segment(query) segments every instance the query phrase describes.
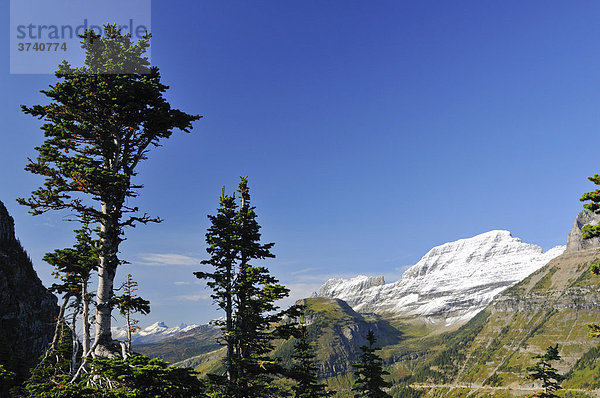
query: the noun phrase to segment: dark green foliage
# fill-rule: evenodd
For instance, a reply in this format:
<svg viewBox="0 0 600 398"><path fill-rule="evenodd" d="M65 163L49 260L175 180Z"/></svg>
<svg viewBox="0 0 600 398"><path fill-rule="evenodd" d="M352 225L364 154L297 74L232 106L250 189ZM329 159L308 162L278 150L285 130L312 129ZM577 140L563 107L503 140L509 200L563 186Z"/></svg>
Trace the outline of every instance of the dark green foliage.
<svg viewBox="0 0 600 398"><path fill-rule="evenodd" d="M4 368L4 366L0 364L0 397L8 396L9 392L9 389L13 386L15 382L16 374Z"/></svg>
<svg viewBox="0 0 600 398"><path fill-rule="evenodd" d="M115 389L114 396L141 397L175 397L179 398L198 397L204 397L204 383L197 378L193 370L170 366L167 362L157 359L152 359L138 354L134 354L126 360L119 358L96 360L91 362L91 372L85 377L88 381L96 377L102 387Z"/></svg>
<svg viewBox="0 0 600 398"><path fill-rule="evenodd" d="M61 389L66 385L68 385L72 377L71 361L73 350L71 329L63 322L59 322L58 337L55 345L50 344L40 358L39 364L32 370L29 378L16 396L33 397L57 396L62 397L74 397L77 395L65 395L65 390Z"/></svg>
<svg viewBox="0 0 600 398"><path fill-rule="evenodd" d="M491 376L484 381L483 385L487 385L492 387L496 387L501 385L502 383L502 379L495 371Z"/></svg>
<svg viewBox="0 0 600 398"><path fill-rule="evenodd" d="M315 355L314 350L308 339L308 335L306 327L302 325L300 328L300 334L294 346L294 352L292 356L294 363L290 371L290 377L294 379L297 384L292 387L295 397L308 398L317 398L333 396L336 392L326 391L325 384L319 383L317 371L318 369L315 363Z"/></svg>
<svg viewBox="0 0 600 398"><path fill-rule="evenodd" d="M276 361L268 355L273 349L273 341L277 338L287 337L290 331L290 325L281 324L281 319L287 312L279 312L274 302L289 295L289 290L279 283L269 272L267 268L255 265L255 261L275 257L270 251L274 244L270 243L264 244L260 243L260 227L256 220L255 208L250 205L250 197L247 178L242 176L238 191L241 202L238 206L234 195L228 196L222 190L217 216L208 216L212 223L206 235L207 251L211 257L202 263L213 267L212 272L194 272L198 278L207 280L207 285L213 289L212 297L225 312L225 320L217 323L222 329L224 344L227 348L226 363L226 377L211 375L212 385L223 387L218 390L227 396L244 398L278 396L278 389L272 385L273 375L284 371ZM293 310L287 315L292 315Z"/></svg>
<svg viewBox="0 0 600 398"><path fill-rule="evenodd" d="M363 397L370 398L379 398L392 397L382 390L383 388L390 387L391 383L384 381L383 376L390 374L383 370L381 358L375 352L380 349L375 347L376 338L372 329L370 329L367 335L367 340L369 344L361 347L362 354L360 363L354 365L356 369L354 373L357 379L351 390L356 391L355 398L359 398Z"/></svg>
<svg viewBox="0 0 600 398"><path fill-rule="evenodd" d="M234 370L233 365L235 338L234 317L234 296L237 292L235 284L236 268L236 263L238 259L238 227L236 223L237 204L234 196L225 195L225 188L223 187L220 198L216 216L208 215L211 225L206 233L207 253L211 256L209 260L202 261L203 265L212 266L212 272L194 272L197 278L207 280L207 284L213 291L211 296L215 302L225 313L225 320L213 322L221 328L224 341L227 348L226 365L227 376L230 381L232 379Z"/></svg>
<svg viewBox="0 0 600 398"><path fill-rule="evenodd" d="M55 350L48 349L41 359L40 365L31 371L31 376L24 386L13 390L13 396L37 398L39 397L58 398L113 397L117 398L134 397L144 398L153 397L175 397L179 398L198 397L204 397L204 383L197 378L194 371L170 366L164 361L135 354L126 360L120 358L89 360L89 370L79 380L72 382L70 359L72 352L70 329L65 327L62 331L61 336Z"/></svg>
<svg viewBox="0 0 600 398"><path fill-rule="evenodd" d="M558 374L557 370L552 366L551 361L557 361L561 358L558 352L558 344L547 347L546 353L541 355L536 355L532 357L539 360L532 366L526 368L529 373L527 379L532 380L537 380L541 381L544 391L531 395L530 397L549 398L556 398L559 396L553 393L561 388L560 383L564 378L562 375Z"/></svg>
<svg viewBox="0 0 600 398"><path fill-rule="evenodd" d="M589 201L590 202L583 205L584 208L594 213L600 213L600 189L596 189L590 192L584 193L580 199L580 201L585 202ZM583 238L588 239L600 236L600 225L586 225L582 228ZM596 185L600 185L600 175L596 174L593 176L587 179L591 181ZM597 267L598 266L591 268L597 272L593 272L597 274L600 269Z"/></svg>
<svg viewBox="0 0 600 398"><path fill-rule="evenodd" d="M44 254L43 260L55 268L53 274L55 278L61 280L60 284L53 284L48 290L58 294L63 294L69 297L80 297L83 284L87 284L92 272L97 269L99 256L99 239L92 239L92 231L89 225L89 219L85 218L81 228L74 231L76 234L76 243L72 248L58 249L53 252Z"/></svg>

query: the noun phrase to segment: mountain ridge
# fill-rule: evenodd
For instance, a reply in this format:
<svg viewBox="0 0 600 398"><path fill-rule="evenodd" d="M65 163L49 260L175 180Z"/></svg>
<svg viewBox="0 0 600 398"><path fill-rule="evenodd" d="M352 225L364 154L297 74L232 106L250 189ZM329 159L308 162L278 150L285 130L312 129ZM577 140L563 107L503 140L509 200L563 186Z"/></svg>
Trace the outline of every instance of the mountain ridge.
<svg viewBox="0 0 600 398"><path fill-rule="evenodd" d="M312 297L333 297L345 300L357 311L400 316L408 318L422 317L432 322L442 322L447 325L462 324L486 307L497 294L518 282L566 250L564 246L557 246L545 252L539 246L522 242L519 238L513 238L508 230L493 230L473 237L446 243L432 248L414 265L407 269L400 279L396 282L385 284L382 277L368 277L363 275L349 279L329 279Z"/></svg>
<svg viewBox="0 0 600 398"><path fill-rule="evenodd" d="M191 331L192 330L201 326L202 325L196 324L188 325L184 323L174 327L169 327L163 321L158 321L132 334L132 344L145 344L158 342L173 336ZM112 327L111 329L113 338L118 339L127 339L127 326L121 327Z"/></svg>

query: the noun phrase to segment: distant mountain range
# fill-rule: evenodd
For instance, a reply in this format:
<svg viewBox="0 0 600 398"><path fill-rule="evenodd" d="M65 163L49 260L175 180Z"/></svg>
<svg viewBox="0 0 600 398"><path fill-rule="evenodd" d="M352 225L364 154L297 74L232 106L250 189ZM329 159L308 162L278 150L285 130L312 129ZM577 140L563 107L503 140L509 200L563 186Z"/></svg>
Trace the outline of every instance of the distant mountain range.
<svg viewBox="0 0 600 398"><path fill-rule="evenodd" d="M175 327L169 327L163 322L159 321L151 325L132 334L132 344L144 344L157 342L176 335L190 331L201 326L196 324L190 325L183 323ZM112 337L119 340L123 340L127 338L127 331L126 327L112 327Z"/></svg>
<svg viewBox="0 0 600 398"><path fill-rule="evenodd" d="M349 279L329 279L312 297L338 298L345 301L356 311L363 313L373 313L411 318L427 319L431 322L444 322L447 326L464 323L488 305L497 294L518 282L565 251L565 246L558 246L545 252L537 245L523 243L520 239L512 237L509 231L495 230L466 239L462 239L434 247L416 264L408 269L398 282L386 284L383 277L370 277L362 275ZM180 325L172 328L162 322L157 322L133 334L132 344L144 344L155 343L199 327L199 325ZM126 339L126 328L113 328L113 338Z"/></svg>
<svg viewBox="0 0 600 398"><path fill-rule="evenodd" d="M469 320L489 304L496 295L518 282L564 252L566 246L557 246L544 253L540 246L524 243L520 239L512 237L509 231L495 230L466 239L462 239L435 247L422 257L420 261L408 269L398 281L386 285L383 277L368 277L363 275L350 279L329 279L312 297L326 297L342 299L358 312L423 319L437 323L442 322L448 325L461 324Z"/></svg>

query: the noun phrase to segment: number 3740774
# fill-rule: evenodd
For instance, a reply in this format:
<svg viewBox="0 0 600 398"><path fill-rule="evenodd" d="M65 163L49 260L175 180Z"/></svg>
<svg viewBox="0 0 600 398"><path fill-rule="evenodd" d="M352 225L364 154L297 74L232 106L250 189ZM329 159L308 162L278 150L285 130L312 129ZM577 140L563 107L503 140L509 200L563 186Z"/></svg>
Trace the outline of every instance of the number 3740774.
<svg viewBox="0 0 600 398"><path fill-rule="evenodd" d="M67 51L67 47L66 42L20 42L17 46L18 51L36 51L41 52L46 51L50 52L51 51Z"/></svg>

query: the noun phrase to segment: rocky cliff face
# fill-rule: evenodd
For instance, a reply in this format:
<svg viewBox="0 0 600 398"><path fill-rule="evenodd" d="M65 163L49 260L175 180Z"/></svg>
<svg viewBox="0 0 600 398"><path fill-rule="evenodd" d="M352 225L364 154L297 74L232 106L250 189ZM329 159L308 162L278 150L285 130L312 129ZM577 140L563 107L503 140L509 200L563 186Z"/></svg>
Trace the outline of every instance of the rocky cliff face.
<svg viewBox="0 0 600 398"><path fill-rule="evenodd" d="M42 350L51 340L53 333L53 320L58 311L55 297L46 290L34 270L31 261L15 237L13 220L8 213L3 203L0 201L0 363L22 376L31 367L35 365Z"/></svg>
<svg viewBox="0 0 600 398"><path fill-rule="evenodd" d="M0 202L0 240L9 240L14 239L15 235L14 230L14 220L9 214L7 210L2 202Z"/></svg>
<svg viewBox="0 0 600 398"><path fill-rule="evenodd" d="M405 272L401 279L394 283L384 285L383 278L371 278L360 276L349 280L333 279L324 284L314 295L320 297L335 297L346 301L355 311L397 315L409 318L425 318L435 322L440 321L448 325L464 323L488 305L497 294L528 276L564 251L564 246L558 246L544 253L541 247L523 242L519 239L511 236L510 232L497 230L478 235L474 237L444 244L431 249L420 261Z"/></svg>
<svg viewBox="0 0 600 398"><path fill-rule="evenodd" d="M587 210L583 210L577 215L572 228L567 237L567 241L566 252L572 252L596 248L600 248L600 238L595 238L584 240L583 241L581 229L588 224L597 225L600 220L600 215L595 214Z"/></svg>

